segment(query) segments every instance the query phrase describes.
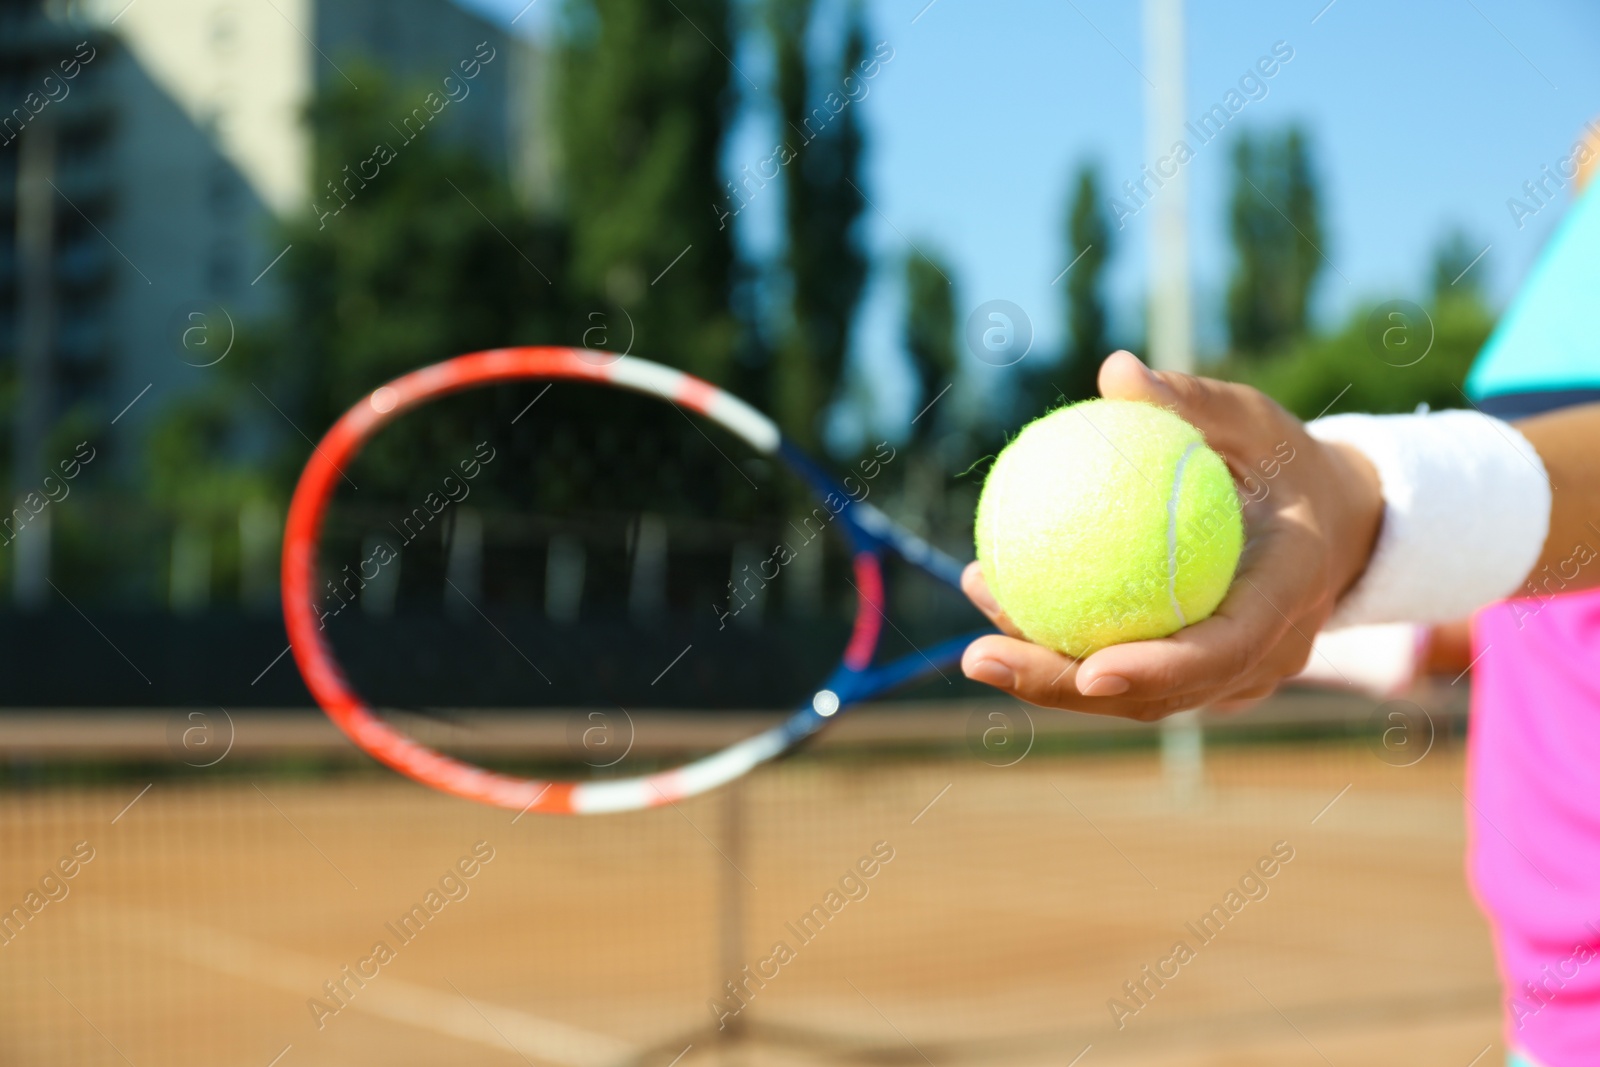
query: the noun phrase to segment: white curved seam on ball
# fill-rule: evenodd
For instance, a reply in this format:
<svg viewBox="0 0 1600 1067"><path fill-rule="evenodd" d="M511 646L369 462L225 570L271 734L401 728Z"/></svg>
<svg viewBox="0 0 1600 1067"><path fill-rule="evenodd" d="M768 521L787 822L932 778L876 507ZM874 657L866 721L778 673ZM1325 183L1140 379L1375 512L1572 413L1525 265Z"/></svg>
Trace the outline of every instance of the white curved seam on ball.
<svg viewBox="0 0 1600 1067"><path fill-rule="evenodd" d="M1171 492L1167 502L1168 525L1167 532L1168 559L1167 563L1169 600L1181 628L1188 625L1176 594L1177 562L1177 512L1184 470L1190 457L1199 446L1199 442L1191 442L1187 447L1176 464Z"/></svg>

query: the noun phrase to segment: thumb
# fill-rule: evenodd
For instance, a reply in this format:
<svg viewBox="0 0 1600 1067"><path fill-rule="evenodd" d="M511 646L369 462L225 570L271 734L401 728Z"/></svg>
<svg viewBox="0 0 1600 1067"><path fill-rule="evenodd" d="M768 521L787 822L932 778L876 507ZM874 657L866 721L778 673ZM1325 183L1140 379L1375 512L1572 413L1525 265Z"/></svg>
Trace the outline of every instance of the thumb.
<svg viewBox="0 0 1600 1067"><path fill-rule="evenodd" d="M1172 386L1131 352L1119 350L1112 353L1103 361L1098 374L1098 385L1101 396L1109 399L1136 400L1174 409L1179 405L1179 396Z"/></svg>
<svg viewBox="0 0 1600 1067"><path fill-rule="evenodd" d="M1098 384L1103 398L1143 401L1171 410L1200 430L1212 447L1226 454L1247 452L1257 445L1263 424L1279 421L1269 416L1282 415L1271 402L1253 389L1231 383L1172 371L1153 371L1131 353L1119 350L1106 358L1099 371Z"/></svg>

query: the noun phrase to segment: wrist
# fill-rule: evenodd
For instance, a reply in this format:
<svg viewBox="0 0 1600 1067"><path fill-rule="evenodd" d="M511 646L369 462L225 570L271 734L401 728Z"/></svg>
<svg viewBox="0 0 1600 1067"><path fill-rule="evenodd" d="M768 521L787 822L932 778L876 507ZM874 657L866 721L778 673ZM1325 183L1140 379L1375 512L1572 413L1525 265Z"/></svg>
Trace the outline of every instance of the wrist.
<svg viewBox="0 0 1600 1067"><path fill-rule="evenodd" d="M1342 504L1346 516L1329 528L1348 543L1329 546L1343 567L1335 572L1342 581L1353 573L1358 579L1344 590L1327 625L1334 627L1397 621L1436 622L1466 617L1482 606L1515 593L1538 557L1548 533L1552 494L1540 457L1515 427L1470 409L1406 415L1339 414L1307 424L1309 435L1328 446L1323 455L1334 456L1334 446L1347 446L1333 462L1343 473L1342 491L1357 494ZM1358 452L1376 473L1382 501L1375 545L1363 533L1372 509L1363 469L1351 459L1350 451Z"/></svg>
<svg viewBox="0 0 1600 1067"><path fill-rule="evenodd" d="M1331 481L1336 493L1336 509L1331 530L1333 565L1332 582L1335 601L1349 591L1364 573L1374 550L1382 524L1384 504L1381 482L1376 467L1363 452L1345 442L1329 442L1324 445L1333 474Z"/></svg>

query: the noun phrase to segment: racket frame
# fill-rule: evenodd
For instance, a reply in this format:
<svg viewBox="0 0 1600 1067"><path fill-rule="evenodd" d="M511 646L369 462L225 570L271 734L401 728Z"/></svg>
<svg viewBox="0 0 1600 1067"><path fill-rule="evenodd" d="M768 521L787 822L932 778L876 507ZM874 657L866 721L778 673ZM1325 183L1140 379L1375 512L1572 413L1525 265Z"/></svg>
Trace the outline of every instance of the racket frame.
<svg viewBox="0 0 1600 1067"><path fill-rule="evenodd" d="M883 561L890 553L948 586L959 588L962 565L866 503L856 501L828 472L785 437L770 418L734 396L692 375L637 357L563 347L513 347L471 353L410 372L366 394L337 421L313 449L293 494L285 528L281 580L285 622L293 655L310 692L335 725L371 757L424 784L461 798L521 812L592 814L652 808L716 788L793 748L856 703L955 664L975 632L876 666L871 666L886 620ZM576 781L530 779L491 771L436 751L392 728L358 695L334 657L314 605L318 582L317 548L326 511L345 469L378 430L405 412L445 395L492 384L528 380L569 380L618 387L664 400L715 422L763 455L778 459L799 474L821 501L839 501L835 525L848 543L858 604L855 625L839 666L799 709L778 725L675 769L629 778Z"/></svg>

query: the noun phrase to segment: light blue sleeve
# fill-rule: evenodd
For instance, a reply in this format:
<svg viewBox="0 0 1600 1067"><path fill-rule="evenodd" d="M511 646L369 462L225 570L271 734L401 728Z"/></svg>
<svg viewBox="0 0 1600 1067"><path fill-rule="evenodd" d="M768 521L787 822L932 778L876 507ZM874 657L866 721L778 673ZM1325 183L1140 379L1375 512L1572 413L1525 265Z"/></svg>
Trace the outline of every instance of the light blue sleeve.
<svg viewBox="0 0 1600 1067"><path fill-rule="evenodd" d="M1466 382L1466 392L1475 401L1501 394L1600 387L1600 181L1595 181L1572 207L1480 353Z"/></svg>

